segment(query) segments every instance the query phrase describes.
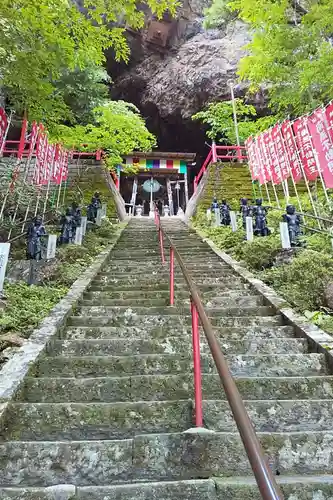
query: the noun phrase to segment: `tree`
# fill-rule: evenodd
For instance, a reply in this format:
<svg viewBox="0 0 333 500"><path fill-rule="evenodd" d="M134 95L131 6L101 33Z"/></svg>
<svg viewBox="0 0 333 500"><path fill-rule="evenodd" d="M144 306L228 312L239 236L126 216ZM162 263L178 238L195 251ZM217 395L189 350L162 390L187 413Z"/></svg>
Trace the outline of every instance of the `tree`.
<svg viewBox="0 0 333 500"><path fill-rule="evenodd" d="M240 79L250 82L250 91L256 91L261 87L265 88L269 95L271 106L276 113L297 115L311 110L333 96L333 47L332 43L333 23L333 12L331 0L310 0L306 1L286 0L231 0L227 2L223 0L213 0L213 5L208 14L208 21L214 22L212 10L224 7L237 14L239 18L248 23L253 33L252 42L247 46L248 54L240 61L239 72Z"/></svg>
<svg viewBox="0 0 333 500"><path fill-rule="evenodd" d="M4 87L13 108L20 113L25 109L29 112L29 118L53 122L71 118L71 113L61 93L57 91L55 83L67 72L85 69L95 65L101 66L105 60L104 51L112 47L116 60L128 60L129 50L125 35L125 27L140 28L144 23L144 13L133 0L100 0L84 1L80 8L71 0L2 0L0 7L0 86ZM140 5L148 7L160 17L167 8L174 15L177 4L176 0L143 0Z"/></svg>
<svg viewBox="0 0 333 500"><path fill-rule="evenodd" d="M79 125L72 127L61 125L56 128L51 135L51 139L58 142L62 142L66 147L75 149L80 151L94 151L102 149L106 153L105 161L110 168L122 163L124 156L133 151L150 151L156 144L156 139L147 129L145 123L138 110L134 105L123 101L110 101L103 106L98 107L93 111L95 124L89 124L85 126Z"/></svg>
<svg viewBox="0 0 333 500"><path fill-rule="evenodd" d="M207 136L211 139L229 144L236 144L236 136L233 113L232 101L211 103L202 111L192 116L192 120L198 120L208 125ZM276 117L272 116L261 118L257 118L256 110L253 105L244 104L242 99L236 97L235 101L238 119L238 125L240 141L242 143L250 136L264 130L276 121Z"/></svg>

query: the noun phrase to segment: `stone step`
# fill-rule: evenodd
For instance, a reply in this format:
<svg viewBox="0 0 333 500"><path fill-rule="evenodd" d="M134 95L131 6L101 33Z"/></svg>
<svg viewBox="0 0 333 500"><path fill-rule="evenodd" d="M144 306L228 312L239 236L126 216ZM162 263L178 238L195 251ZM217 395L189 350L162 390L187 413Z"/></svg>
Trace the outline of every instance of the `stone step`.
<svg viewBox="0 0 333 500"><path fill-rule="evenodd" d="M61 356L44 358L36 365L35 372L37 377L52 376L57 377L101 377L110 376L168 374L187 373L191 371L191 357L187 355L173 354L142 354L127 356ZM231 373L235 376L253 377L260 376L307 376L328 373L324 354L310 353L312 354L277 354L273 357L269 355L230 355L226 357ZM201 359L202 373L216 373L215 364L210 354L202 354Z"/></svg>
<svg viewBox="0 0 333 500"><path fill-rule="evenodd" d="M179 320L186 318L186 316L190 316L190 311L187 302L179 302L178 306L141 306L137 305L130 307L128 305L108 306L101 305L93 306L87 306L83 303L78 312L78 316L101 316L105 315L112 318L120 315L126 317L133 315L152 316L164 316L179 316ZM210 308L206 307L206 312L208 316L214 318L235 316L239 317L246 316L273 316L276 314L274 308L269 306L255 306L251 307L220 307Z"/></svg>
<svg viewBox="0 0 333 500"><path fill-rule="evenodd" d="M2 472L0 479L0 486L47 486L59 484L74 484L78 486L106 485L132 481L157 481L198 479L208 478L212 476L253 475L242 441L238 433L226 433L196 434L173 433L154 435L138 435L134 439L94 441L41 441L35 442L13 441L0 444L0 464ZM333 432L269 433L257 433L274 471L280 474L299 474L308 475L333 473L333 454L327 451L332 449L333 441Z"/></svg>
<svg viewBox="0 0 333 500"><path fill-rule="evenodd" d="M173 401L193 399L193 375L187 374L180 375L145 375L121 377L81 378L37 378L27 377L24 384L16 399L34 403L65 403L70 401L79 403L104 402L137 401L138 397L145 401ZM279 400L328 399L333 397L333 376L321 375L319 376L281 377L234 377L243 399L250 400ZM225 399L225 394L218 375L202 375L203 397L207 399Z"/></svg>
<svg viewBox="0 0 333 500"><path fill-rule="evenodd" d="M80 305L84 307L91 307L95 306L102 307L128 307L133 306L133 301L137 307L140 306L143 308L148 307L154 307L165 308L169 307L170 301L170 294L169 294L163 298L150 298L137 296L136 298L131 297L126 299L112 298L101 294L97 297L92 299L85 299L81 300ZM263 297L259 295L247 295L243 294L236 297L229 298L217 297L201 298L206 309L206 310L223 308L236 308L234 307L256 308L263 305ZM175 296L175 308L177 308L178 304L183 308L185 306L189 307L190 303L189 293L186 298Z"/></svg>
<svg viewBox="0 0 333 500"><path fill-rule="evenodd" d="M192 400L182 401L151 401L106 403L24 404L12 404L8 412L0 434L1 439L5 441L42 441L125 439L141 434L153 434L184 431L194 426ZM244 401L248 413L257 432L298 432L331 431L333 423L333 400L315 400L281 401ZM228 402L220 400L203 400L204 427L217 432L237 432L236 425Z"/></svg>
<svg viewBox="0 0 333 500"><path fill-rule="evenodd" d="M138 299L142 300L161 299L168 301L170 297L169 287L162 290L148 290L144 291L129 289L121 291L102 291L86 292L83 296L84 300L117 300L132 300L132 304L137 302ZM229 302L237 305L241 302L254 299L254 298L262 304L263 302L263 297L258 293L251 290L251 293L244 293L238 290L230 291L220 291L216 290L200 290L201 297L204 301L208 301L220 304ZM175 299L183 300L189 298L189 292L185 290L175 289Z"/></svg>
<svg viewBox="0 0 333 500"><path fill-rule="evenodd" d="M60 485L52 487L40 488L0 488L0 499L3 500L155 500L158 498L160 500L216 500L215 483L211 480L190 480L188 481L162 482L152 483L139 483L110 486L98 486L98 485L75 488L75 485ZM71 496L76 491L76 496Z"/></svg>
<svg viewBox="0 0 333 500"><path fill-rule="evenodd" d="M126 338L126 340L117 338L108 339L90 340L86 339L80 340L73 340L55 341L48 349L48 354L55 356L57 355L74 356L105 356L115 354L119 355L150 354L156 353L163 354L167 354L171 353L185 355L183 354L192 355L192 341L190 336L172 336L161 339L152 340L133 337ZM219 338L221 347L225 354L266 354L305 353L307 350L307 342L305 339L275 338L276 339L257 338L252 340L230 341L226 342L223 338ZM209 353L209 346L204 336L201 337L200 348L202 353Z"/></svg>
<svg viewBox="0 0 333 500"><path fill-rule="evenodd" d="M89 289L90 292L98 291L103 292L110 292L114 291L118 292L131 291L137 293L137 292L154 291L158 292L163 291L169 291L169 278L164 281L162 281L155 277L148 281L143 282L139 279L121 277L121 279L114 278L110 278L104 283L101 281L93 281ZM214 291L220 295L238 292L252 291L251 285L234 279L230 282L225 282L222 288L219 283L211 282L203 282L199 283L197 279L195 281L199 288L200 292L207 291ZM184 280L175 280L175 290L189 293L188 287Z"/></svg>
<svg viewBox="0 0 333 500"><path fill-rule="evenodd" d="M134 336L138 339L154 340L155 339L162 343L166 337L166 333L163 326L156 326L146 325L142 326L141 325L128 327L89 327L91 326L71 327L67 328L66 333L67 340L76 339L96 339L117 338L121 342ZM275 339L294 338L294 331L293 327L287 326L262 327L258 326L248 327L244 326L242 327L226 327L214 328L216 336L223 342L238 341L250 341ZM178 325L173 329L172 336L182 336L191 339L191 326L189 325ZM201 330L202 337L204 337L203 331Z"/></svg>
<svg viewBox="0 0 333 500"><path fill-rule="evenodd" d="M118 314L114 314L110 317L84 314L80 316L73 316L69 318L68 323L71 326L86 326L88 322L90 327L115 326L121 327L124 326L143 326L147 325L164 327L166 333L170 334L172 332L182 324L187 325L191 324L191 316L163 315L140 315L133 312L125 314L122 312ZM223 317L219 317L209 318L213 327L241 327L245 326L249 327L262 326L278 326L282 325L282 316L255 316Z"/></svg>
<svg viewBox="0 0 333 500"><path fill-rule="evenodd" d="M325 475L312 476L308 475L290 476L287 475L283 477L280 476L276 478L281 487L286 500L330 500L333 496L333 476ZM236 476L227 478L215 478L216 495L210 498L217 500L262 500L261 496L254 478L248 477L239 477ZM132 498L124 496L124 500L129 500ZM91 500L100 498L92 496Z"/></svg>

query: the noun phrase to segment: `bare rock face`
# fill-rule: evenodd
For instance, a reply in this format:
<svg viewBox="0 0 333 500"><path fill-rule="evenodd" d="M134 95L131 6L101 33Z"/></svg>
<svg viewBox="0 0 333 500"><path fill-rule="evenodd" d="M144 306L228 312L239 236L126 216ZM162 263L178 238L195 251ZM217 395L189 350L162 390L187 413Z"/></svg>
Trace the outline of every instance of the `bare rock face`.
<svg viewBox="0 0 333 500"><path fill-rule="evenodd" d="M240 59L245 53L244 47L250 40L249 30L247 25L238 20L232 20L222 28L206 30L203 26L204 18L204 9L210 5L210 0L184 0L173 27L168 47L162 51L152 44L146 44L144 31L139 35L129 34L129 40L132 51L132 58L129 66L113 68L109 66L110 74L113 75L114 83L112 90L113 97L133 101L148 119L151 130L163 137L174 134L176 128L182 127L183 140L184 144L184 135L204 142L204 131L199 138L194 127L201 128L200 124L191 122L191 116L200 110L209 102L216 100L230 100L229 79L235 79L237 67Z"/></svg>

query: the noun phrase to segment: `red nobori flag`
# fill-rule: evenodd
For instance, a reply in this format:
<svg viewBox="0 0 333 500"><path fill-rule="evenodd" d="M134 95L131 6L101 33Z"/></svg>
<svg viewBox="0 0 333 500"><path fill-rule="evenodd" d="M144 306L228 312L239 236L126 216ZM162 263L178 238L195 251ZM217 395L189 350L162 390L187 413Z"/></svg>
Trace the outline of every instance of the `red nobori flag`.
<svg viewBox="0 0 333 500"><path fill-rule="evenodd" d="M262 155L262 152L260 148L260 144L259 144L257 139L256 139L253 146L254 151L256 160L257 168L257 180L258 178L260 184L264 184L266 181L265 182L264 167L264 159Z"/></svg>
<svg viewBox="0 0 333 500"><path fill-rule="evenodd" d="M288 159L286 155L285 147L280 125L276 125L272 130L272 139L274 142L277 159L277 161L279 164L279 170L281 179L284 180L288 179L290 177L290 173Z"/></svg>
<svg viewBox="0 0 333 500"><path fill-rule="evenodd" d="M59 184L60 183L63 181L67 181L68 175L68 163L71 156L71 154L68 150L64 150L64 153L62 158L61 177Z"/></svg>
<svg viewBox="0 0 333 500"><path fill-rule="evenodd" d="M62 166L62 160L64 152L62 149L60 144L57 144L55 147L54 161L53 165L52 174L52 181L53 181L57 184L61 184Z"/></svg>
<svg viewBox="0 0 333 500"><path fill-rule="evenodd" d="M31 158L35 151L35 149L39 132L43 130L43 126L42 124L36 125L38 124L34 121L32 124L30 136L29 138L30 142L29 146L28 157Z"/></svg>
<svg viewBox="0 0 333 500"><path fill-rule="evenodd" d="M323 109L317 109L308 119L308 128L311 135L313 148L314 148L317 154L318 163L321 170L324 181L327 188L333 188L333 148L326 121L325 113Z"/></svg>
<svg viewBox="0 0 333 500"><path fill-rule="evenodd" d="M261 169L261 176L260 183L263 184L267 182L271 181L272 177L271 169L271 165L267 154L265 142L264 138L264 134L262 134L257 137L257 141L258 147L260 153L260 157L261 163L260 161Z"/></svg>
<svg viewBox="0 0 333 500"><path fill-rule="evenodd" d="M8 119L5 110L2 108L0 108L0 149L1 149L6 138L6 134L8 125Z"/></svg>
<svg viewBox="0 0 333 500"><path fill-rule="evenodd" d="M291 121L287 120L282 124L281 129L282 135L284 139L285 149L286 147L286 153L288 157L293 179L296 183L302 179L302 166L300 161L298 155L294 134L292 128Z"/></svg>
<svg viewBox="0 0 333 500"><path fill-rule="evenodd" d="M293 128L299 153L300 158L302 162L306 178L310 181L314 180L318 177L319 173L316 162L312 145L311 137L307 126L308 120L305 116L296 120L293 124Z"/></svg>
<svg viewBox="0 0 333 500"><path fill-rule="evenodd" d="M34 177L33 181L35 185L40 185L44 183L43 181L45 177L44 170L47 158L48 142L47 135L44 130L40 128L37 139L36 144L36 163L34 173Z"/></svg>
<svg viewBox="0 0 333 500"><path fill-rule="evenodd" d="M47 148L46 157L46 161L44 161L44 164L41 173L41 180L40 184L44 185L48 184L51 180L53 168L54 159L55 151L55 146L51 144L48 144Z"/></svg>
<svg viewBox="0 0 333 500"><path fill-rule="evenodd" d="M277 154L277 150L275 146L274 136L275 138L279 129L279 125L277 125L267 132L268 136L266 139L266 147L267 153L269 157L271 169L272 180L273 184L277 185L281 183L283 179L282 178L282 173L279 161Z"/></svg>
<svg viewBox="0 0 333 500"><path fill-rule="evenodd" d="M255 152L254 146L254 142L252 137L250 137L245 141L245 145L247 150L248 162L250 170L252 181L258 180L259 178L259 169Z"/></svg>
<svg viewBox="0 0 333 500"><path fill-rule="evenodd" d="M333 103L332 101L325 109L325 115L329 133L330 135L331 140L333 143Z"/></svg>

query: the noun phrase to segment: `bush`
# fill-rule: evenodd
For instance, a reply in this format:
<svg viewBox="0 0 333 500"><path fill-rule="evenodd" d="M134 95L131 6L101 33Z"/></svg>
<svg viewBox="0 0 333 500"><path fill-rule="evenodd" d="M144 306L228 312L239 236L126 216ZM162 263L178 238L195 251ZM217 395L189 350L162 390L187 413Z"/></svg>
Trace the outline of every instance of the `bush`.
<svg viewBox="0 0 333 500"><path fill-rule="evenodd" d="M225 250L231 250L239 245L239 244L244 243L244 232L241 230L233 233L230 227L221 226L214 228L210 228L207 232L208 238L212 240L220 249Z"/></svg>
<svg viewBox="0 0 333 500"><path fill-rule="evenodd" d="M278 236L270 236L268 237L257 237L251 242L243 242L243 244L237 246L234 252L234 255L236 259L244 261L250 269L261 270L272 266L276 255L282 246Z"/></svg>
<svg viewBox="0 0 333 500"><path fill-rule="evenodd" d="M308 249L313 250L319 252L323 252L328 254L332 253L332 248L331 239L330 237L323 234L315 233L310 235L306 236L306 245Z"/></svg>
<svg viewBox="0 0 333 500"><path fill-rule="evenodd" d="M0 317L0 332L2 333L10 331L20 333L23 337L28 338L31 332L50 311L57 302L67 293L67 289L63 286L56 287L54 286L30 286L21 282L13 284L6 284L5 289L5 293L7 298L6 307Z"/></svg>
<svg viewBox="0 0 333 500"><path fill-rule="evenodd" d="M302 311L309 310L311 311L316 310L323 306L325 302L324 295L325 286L333 279L333 259L328 255L310 250L304 250L298 257L294 258L291 264L287 264L280 267L265 271L262 275L262 279L267 283L271 285L298 309Z"/></svg>

